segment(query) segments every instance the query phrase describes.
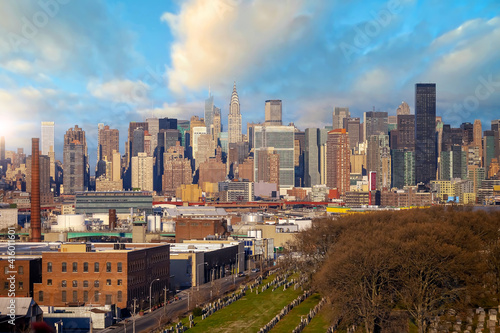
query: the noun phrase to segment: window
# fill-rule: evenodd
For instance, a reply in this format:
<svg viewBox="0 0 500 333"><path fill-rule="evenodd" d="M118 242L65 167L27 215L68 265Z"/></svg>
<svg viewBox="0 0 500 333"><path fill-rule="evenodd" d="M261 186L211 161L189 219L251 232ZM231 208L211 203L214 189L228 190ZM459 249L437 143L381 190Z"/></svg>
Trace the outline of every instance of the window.
<svg viewBox="0 0 500 333"><path fill-rule="evenodd" d="M39 291L38 296L39 302L42 302L43 300L43 291Z"/></svg>
<svg viewBox="0 0 500 333"><path fill-rule="evenodd" d="M83 281L83 286L84 288L88 288L88 281L86 280Z"/></svg>
<svg viewBox="0 0 500 333"><path fill-rule="evenodd" d="M19 282L19 288L18 286L19 290L21 290L23 289L23 282Z"/></svg>
<svg viewBox="0 0 500 333"><path fill-rule="evenodd" d="M120 302L122 301L122 291L118 291L117 296L117 301Z"/></svg>
<svg viewBox="0 0 500 333"><path fill-rule="evenodd" d="M22 266L18 266L18 273L19 275L23 275L24 273L24 267Z"/></svg>
<svg viewBox="0 0 500 333"><path fill-rule="evenodd" d="M62 280L61 283L61 287L64 287L62 288L67 287L67 281L66 280Z"/></svg>
<svg viewBox="0 0 500 333"><path fill-rule="evenodd" d="M94 299L97 303L99 300L99 293L100 292L96 291L94 293Z"/></svg>
<svg viewBox="0 0 500 333"><path fill-rule="evenodd" d="M106 305L110 305L112 302L112 295L108 294L106 296Z"/></svg>
<svg viewBox="0 0 500 333"><path fill-rule="evenodd" d="M9 282L4 282L4 289L7 289L5 290L9 289Z"/></svg>
<svg viewBox="0 0 500 333"><path fill-rule="evenodd" d="M66 291L62 291L62 302L66 302L67 301L66 296Z"/></svg>
<svg viewBox="0 0 500 333"><path fill-rule="evenodd" d="M52 285L52 279L48 279L47 281L47 285L50 286Z"/></svg>
<svg viewBox="0 0 500 333"><path fill-rule="evenodd" d="M83 296L84 294L84 302L88 302L88 291L84 291Z"/></svg>
<svg viewBox="0 0 500 333"><path fill-rule="evenodd" d="M99 287L99 280L95 280L94 283L94 287Z"/></svg>
<svg viewBox="0 0 500 333"><path fill-rule="evenodd" d="M106 272L111 272L111 264L112 263L108 262L106 264Z"/></svg>
<svg viewBox="0 0 500 333"><path fill-rule="evenodd" d="M73 272L77 272L78 271L77 267L77 265L78 267L77 262L73 262L72 266L72 270Z"/></svg>
<svg viewBox="0 0 500 333"><path fill-rule="evenodd" d="M111 279L107 279L106 281L106 285L109 286L111 285Z"/></svg>
<svg viewBox="0 0 500 333"><path fill-rule="evenodd" d="M99 272L99 264L100 263L96 262L94 264L94 272Z"/></svg>
<svg viewBox="0 0 500 333"><path fill-rule="evenodd" d="M78 288L78 284L77 280L73 280L72 283L72 287L76 288L77 286Z"/></svg>
<svg viewBox="0 0 500 333"><path fill-rule="evenodd" d="M119 262L117 264L117 272L122 272L122 264L123 263Z"/></svg>
<svg viewBox="0 0 500 333"><path fill-rule="evenodd" d="M78 302L78 293L75 289L73 292L73 302Z"/></svg>
<svg viewBox="0 0 500 333"><path fill-rule="evenodd" d="M67 272L67 264L68 263L64 262L62 264L62 272Z"/></svg>
<svg viewBox="0 0 500 333"><path fill-rule="evenodd" d="M117 285L122 285L122 280L120 279L117 280Z"/></svg>
<svg viewBox="0 0 500 333"><path fill-rule="evenodd" d="M84 262L83 265L83 272L88 272L88 262Z"/></svg>
<svg viewBox="0 0 500 333"><path fill-rule="evenodd" d="M47 264L47 272L52 272L52 264L53 263L49 262Z"/></svg>

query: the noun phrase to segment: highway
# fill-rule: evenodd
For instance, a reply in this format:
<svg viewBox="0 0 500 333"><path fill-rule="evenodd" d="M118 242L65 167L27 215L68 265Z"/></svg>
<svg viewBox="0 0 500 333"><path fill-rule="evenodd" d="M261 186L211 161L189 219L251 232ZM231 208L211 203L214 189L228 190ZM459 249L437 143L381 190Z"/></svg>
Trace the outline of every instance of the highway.
<svg viewBox="0 0 500 333"><path fill-rule="evenodd" d="M142 316L136 315L135 326L135 332L149 332L154 329L160 327L160 322L166 322L177 318L188 311L188 297L189 299L189 309L193 309L196 306L195 302L202 304L209 301L211 292L216 293L220 289L220 296L231 289L233 286L233 278L237 287L244 281L246 277L235 277L233 275L213 281L214 283L209 282L201 285L198 292L197 287L189 288L175 295L181 299L169 304L165 307L161 307L150 313L146 313ZM94 332L105 333L133 333L133 320L130 316L125 324L123 321L107 328L102 330L94 329ZM252 273L255 278L259 273Z"/></svg>

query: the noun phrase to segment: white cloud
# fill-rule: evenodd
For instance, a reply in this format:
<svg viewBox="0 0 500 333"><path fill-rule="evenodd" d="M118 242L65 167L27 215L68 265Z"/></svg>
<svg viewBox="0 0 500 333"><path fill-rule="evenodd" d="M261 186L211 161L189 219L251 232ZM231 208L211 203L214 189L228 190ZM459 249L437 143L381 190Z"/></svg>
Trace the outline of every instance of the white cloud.
<svg viewBox="0 0 500 333"><path fill-rule="evenodd" d="M144 118L148 118L154 116L160 118L164 117L181 119L185 120L189 120L192 115L200 114L203 110L203 102L193 102L191 103L163 103L162 107L150 108L145 108L137 110L137 114L138 114Z"/></svg>
<svg viewBox="0 0 500 333"><path fill-rule="evenodd" d="M104 100L111 101L117 103L126 103L134 105L146 105L149 103L148 94L150 89L148 85L141 81L133 81L126 79L123 80L115 79L113 80L102 83L95 81L90 81L87 86L87 90L95 97Z"/></svg>

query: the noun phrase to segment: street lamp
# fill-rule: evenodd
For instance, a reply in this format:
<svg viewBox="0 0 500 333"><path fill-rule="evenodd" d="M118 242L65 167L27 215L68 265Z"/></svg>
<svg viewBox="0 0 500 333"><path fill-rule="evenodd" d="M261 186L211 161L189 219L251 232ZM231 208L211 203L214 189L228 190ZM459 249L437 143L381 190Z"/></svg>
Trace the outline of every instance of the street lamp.
<svg viewBox="0 0 500 333"><path fill-rule="evenodd" d="M158 278L154 279L156 280L151 281L150 286L150 294L149 302L150 304L149 303L150 306L149 308L151 313L152 310L151 306L152 296L151 298L152 290L152 286L153 282L161 280Z"/></svg>
<svg viewBox="0 0 500 333"><path fill-rule="evenodd" d="M196 271L197 277L197 289L199 292L199 275L200 275L198 271L198 266L203 265L208 265L208 263L206 262L201 263L197 264L197 273Z"/></svg>

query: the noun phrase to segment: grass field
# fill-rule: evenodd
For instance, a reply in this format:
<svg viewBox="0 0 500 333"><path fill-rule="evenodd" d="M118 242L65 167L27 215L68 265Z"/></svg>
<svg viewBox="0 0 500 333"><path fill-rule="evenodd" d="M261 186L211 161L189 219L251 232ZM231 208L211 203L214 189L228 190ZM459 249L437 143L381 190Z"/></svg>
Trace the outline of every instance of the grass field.
<svg viewBox="0 0 500 333"><path fill-rule="evenodd" d="M327 306L323 306L323 307L305 328L302 332L305 333L314 333L319 332L323 333L327 330L330 325L327 319L327 311L329 311Z"/></svg>
<svg viewBox="0 0 500 333"><path fill-rule="evenodd" d="M247 291L246 295L239 300L225 308L216 312L205 320L201 320L201 317L194 317L195 327L189 329L189 332L228 332L258 332L259 329L270 321L282 308L300 295L303 291L299 290L295 291L292 287L284 292L282 287L273 292L271 288L257 295L253 292ZM265 280L263 284L271 281L276 276L272 276ZM186 327L189 324L185 318L183 322Z"/></svg>
<svg viewBox="0 0 500 333"><path fill-rule="evenodd" d="M305 300L300 304L292 309L271 331L274 332L290 332L299 324L301 320L301 316L306 316L312 308L318 304L321 299L320 294L314 294Z"/></svg>

